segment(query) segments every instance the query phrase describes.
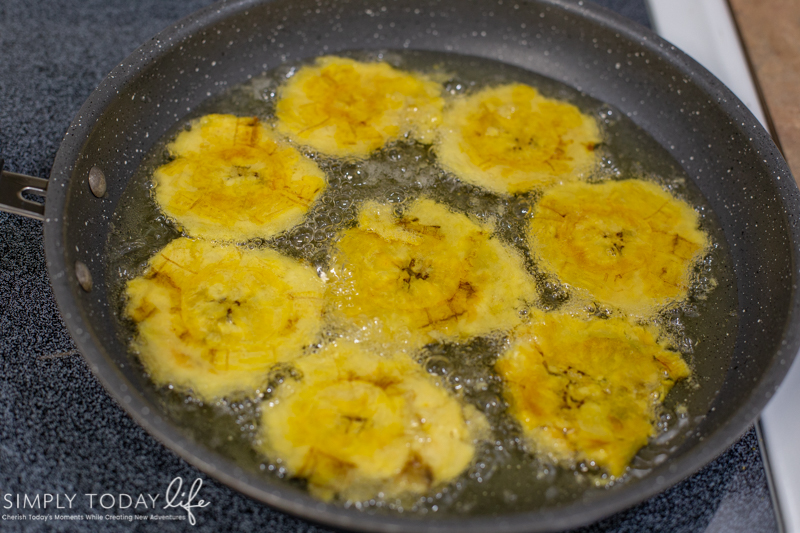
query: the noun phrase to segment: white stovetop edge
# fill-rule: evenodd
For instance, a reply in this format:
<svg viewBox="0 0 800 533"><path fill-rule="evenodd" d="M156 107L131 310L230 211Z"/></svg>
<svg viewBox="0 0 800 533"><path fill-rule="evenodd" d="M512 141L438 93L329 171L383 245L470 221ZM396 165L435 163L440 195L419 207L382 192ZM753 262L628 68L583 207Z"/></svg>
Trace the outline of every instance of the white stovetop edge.
<svg viewBox="0 0 800 533"><path fill-rule="evenodd" d="M690 55L726 84L747 106L762 124L766 125L763 111L726 0L646 0L655 31L661 36ZM784 531L788 533L800 533L800 455L796 450L800 437L800 358L798 358L778 391L762 414L760 424L765 446L762 450L768 463Z"/></svg>

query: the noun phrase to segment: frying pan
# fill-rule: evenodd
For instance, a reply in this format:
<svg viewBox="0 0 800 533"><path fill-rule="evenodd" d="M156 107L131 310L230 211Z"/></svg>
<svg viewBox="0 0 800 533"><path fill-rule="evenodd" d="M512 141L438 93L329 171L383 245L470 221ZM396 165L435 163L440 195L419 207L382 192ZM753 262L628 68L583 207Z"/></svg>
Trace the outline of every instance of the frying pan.
<svg viewBox="0 0 800 533"><path fill-rule="evenodd" d="M244 1L216 4L174 25L132 54L107 77L81 109L58 151L49 182L5 173L0 181L0 201L21 214L43 218L49 275L63 317L77 345L109 392L144 428L195 466L242 492L285 511L336 526L370 531L427 530L438 531L545 531L582 525L641 501L690 474L722 452L749 427L780 382L798 348L798 295L796 289L798 192L788 168L764 130L738 100L703 68L659 38L600 8L569 0L500 2L452 0L380 2L356 0L323 3L306 0ZM624 113L673 156L693 179L720 222L731 254L738 287L738 334L719 390L712 393L704 417L665 462L641 479L633 480L588 501L523 513L426 521L395 515L370 515L320 503L297 490L249 472L197 442L190 433L170 419L142 374L130 365L126 345L118 338L105 280L105 252L110 220L137 165L158 139L208 97L280 63L353 49L379 49L451 51L515 65L570 85ZM43 213L22 200L21 190L47 192Z"/></svg>

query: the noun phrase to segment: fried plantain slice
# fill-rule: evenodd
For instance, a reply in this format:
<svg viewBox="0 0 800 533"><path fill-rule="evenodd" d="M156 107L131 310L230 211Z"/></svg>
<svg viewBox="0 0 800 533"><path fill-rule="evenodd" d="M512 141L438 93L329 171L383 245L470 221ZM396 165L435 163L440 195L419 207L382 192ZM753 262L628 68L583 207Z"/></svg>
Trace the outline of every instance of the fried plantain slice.
<svg viewBox="0 0 800 533"><path fill-rule="evenodd" d="M440 124L444 104L441 85L421 74L414 74L396 69L384 62L366 63L340 57L326 56L317 59L313 65L300 68L282 88L276 106L279 131L298 143L335 157L365 157L388 142L410 133L417 141L428 144L432 142L435 130Z"/></svg>
<svg viewBox="0 0 800 533"><path fill-rule="evenodd" d="M204 400L239 394L250 394L263 384L270 367L277 362L290 360L301 355L304 346L314 341L320 329L324 285L313 269L271 250L245 250L232 245L220 246L201 240L178 238L149 260L147 272L127 283L125 316L136 322L138 333L132 345L156 385L171 384Z"/></svg>
<svg viewBox="0 0 800 533"><path fill-rule="evenodd" d="M417 346L439 340L461 340L499 330L509 330L521 322L520 312L525 306L525 300L535 298L535 285L525 269L522 258L492 235L491 229L430 199L415 200L401 217L393 213L394 206L368 202L361 208L358 227L347 230L340 236L334 255L331 280L326 296L333 312L362 327L377 321L385 342L404 342Z"/></svg>
<svg viewBox="0 0 800 533"><path fill-rule="evenodd" d="M164 212L178 222L190 236L229 241L243 241L253 238L265 238L285 230L299 223L315 200L326 187L325 175L315 163L301 155L295 148L277 139L273 132L256 118L211 114L193 121L189 130L181 132L167 148L175 160L158 168L154 174L156 200Z"/></svg>
<svg viewBox="0 0 800 533"><path fill-rule="evenodd" d="M531 324L520 328L515 334L510 349L498 359L495 368L505 382L505 397L509 404L509 411L520 423L535 452L548 456L550 460L569 466L581 461L593 462L616 477L623 475L632 458L654 433L656 410L676 381L687 378L691 372L679 353L666 350L657 342L658 332L654 327L637 325L622 317L585 319L563 312L533 313Z"/></svg>
<svg viewBox="0 0 800 533"><path fill-rule="evenodd" d="M631 313L645 315L671 300L686 298L690 282L690 266L709 244L709 237L698 228L699 216L688 204L673 197L654 183L636 179L591 184L575 183L553 188L545 192L536 206L529 233L531 251L545 269L555 273L562 282L588 292L591 297Z"/></svg>
<svg viewBox="0 0 800 533"><path fill-rule="evenodd" d="M442 166L463 180L498 194L515 194L575 180L591 169L595 162L595 147L601 140L599 127L594 119L582 113L573 105L544 97L534 88L523 84L516 83L485 89L456 101L445 111L441 133L435 150Z"/></svg>
<svg viewBox="0 0 800 533"><path fill-rule="evenodd" d="M324 500L336 498L358 500L373 498L381 493L386 497L420 494L450 481L460 474L473 462L477 442L488 433L488 423L483 415L470 405L462 405L406 354L379 355L360 344L342 340L297 360L292 364L302 377L297 380L288 379L278 386L274 395L262 408L261 451L274 460L279 459L292 476L308 479L310 493Z"/></svg>

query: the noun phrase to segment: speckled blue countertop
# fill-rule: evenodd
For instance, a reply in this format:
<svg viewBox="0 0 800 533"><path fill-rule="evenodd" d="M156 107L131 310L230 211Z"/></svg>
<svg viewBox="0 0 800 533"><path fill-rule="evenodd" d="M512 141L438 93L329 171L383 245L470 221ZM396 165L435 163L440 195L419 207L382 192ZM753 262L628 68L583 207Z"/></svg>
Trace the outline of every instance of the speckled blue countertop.
<svg viewBox="0 0 800 533"><path fill-rule="evenodd" d="M324 530L256 502L208 478L151 438L109 397L74 349L52 295L45 267L41 223L0 212L0 515L0 531L114 531L127 530L268 531L272 532ZM2 0L0 7L0 155L6 159L6 170L47 178L60 140L76 112L103 77L138 45L175 21L210 2L203 0ZM662 494L580 531L679 531L772 532L778 530L755 434L753 430L703 470ZM194 511L198 524L193 528L185 521L134 522L10 519L22 513L9 504L19 495L61 495L60 505L66 507L65 495L79 494L71 510L49 508L49 515L89 513L87 493L133 494L148 494L163 493L170 481L179 475L188 482L203 479L202 496L211 505ZM605 0L600 3L643 24L649 23L642 0ZM104 514L95 499L93 510ZM161 515L186 515L162 510Z"/></svg>

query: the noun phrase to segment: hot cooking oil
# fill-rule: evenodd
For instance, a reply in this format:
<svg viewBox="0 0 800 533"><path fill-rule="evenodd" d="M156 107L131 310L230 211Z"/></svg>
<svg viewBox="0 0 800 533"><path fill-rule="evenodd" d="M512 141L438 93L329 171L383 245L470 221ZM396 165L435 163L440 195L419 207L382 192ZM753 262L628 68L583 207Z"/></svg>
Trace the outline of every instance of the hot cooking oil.
<svg viewBox="0 0 800 533"><path fill-rule="evenodd" d="M603 138L591 181L613 180L635 177L654 181L699 211L702 230L710 236L711 246L693 269L689 298L664 307L652 318L689 363L694 375L674 386L660 412L656 437L634 458L628 474L612 483L595 465L583 463L570 468L554 466L528 450L517 423L507 414L502 382L492 367L509 341L501 335L482 336L465 343L438 343L427 346L414 357L450 391L484 412L493 426L492 438L482 446L472 467L448 486L411 500L373 500L343 504L376 512L398 512L435 516L506 514L591 499L593 494L620 483L632 483L669 458L708 410L723 381L736 337L736 283L721 227L696 186L666 151L618 110L554 80L498 62L453 54L402 51L356 52L347 55L356 59L386 61L398 68L423 72L443 82L445 97L468 94L489 86L519 81L534 86L546 97L567 101L598 120ZM321 277L327 274L337 233L355 226L358 209L367 199L395 205L399 214L411 201L424 195L461 212L493 224L498 237L521 254L538 287L537 307L550 311L574 304L568 290L554 277L539 270L527 246L526 229L540 193L500 196L463 182L440 168L430 147L402 138L364 159L339 160L306 150L305 154L323 169L330 184L308 213L303 223L274 237L243 242L243 247L269 247L313 265ZM145 157L117 207L107 245L108 263L107 280L123 340L130 345L136 326L123 318L125 282L142 273L149 257L182 233L159 209L153 198L152 171L169 160L166 144L193 119L213 112L257 117L268 124L274 121L274 105L279 86L302 65L286 64L212 98L184 118ZM238 463L244 469L302 487L304 482L288 479L280 460L270 461L255 452L252 445L258 434L259 406L293 370L285 364L275 368L255 398L233 402L219 401L210 406L168 387L155 391L170 419L195 440ZM601 318L614 311L592 304L588 310Z"/></svg>

